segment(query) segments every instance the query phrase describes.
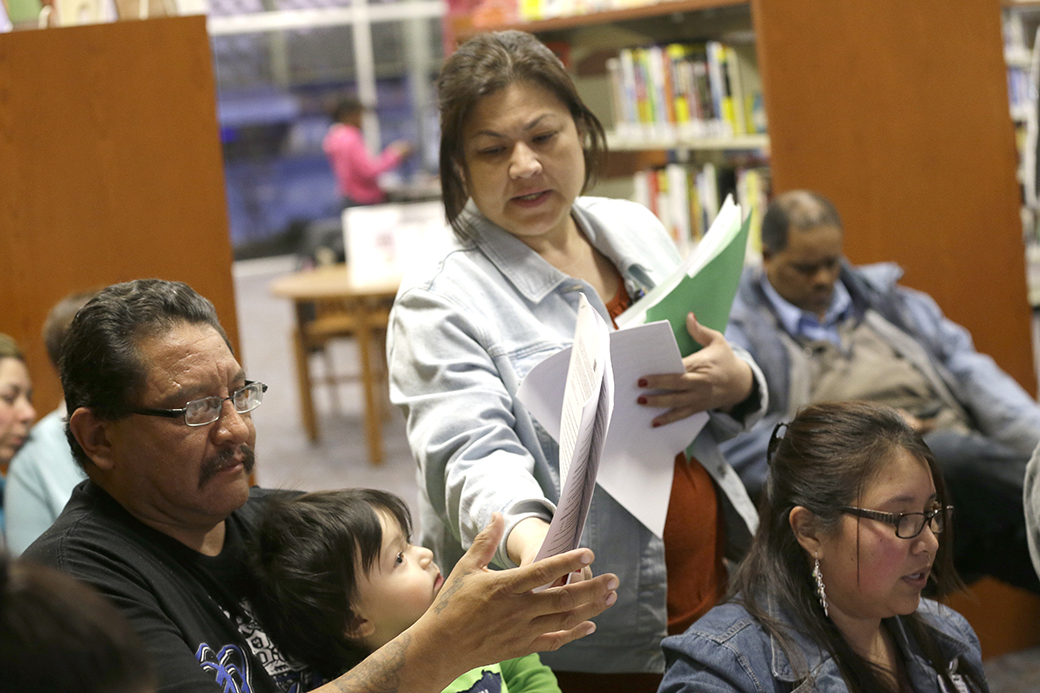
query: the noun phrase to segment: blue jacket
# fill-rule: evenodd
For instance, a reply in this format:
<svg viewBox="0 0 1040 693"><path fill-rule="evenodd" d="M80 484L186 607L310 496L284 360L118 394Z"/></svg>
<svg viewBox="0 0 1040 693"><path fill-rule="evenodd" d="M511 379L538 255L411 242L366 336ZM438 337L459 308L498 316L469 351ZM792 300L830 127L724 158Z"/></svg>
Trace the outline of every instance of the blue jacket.
<svg viewBox="0 0 1040 693"><path fill-rule="evenodd" d="M856 268L844 262L840 276L851 297L856 315L868 320L884 339L928 378L941 398L964 409L977 431L1027 458L1040 440L1040 406L987 355L976 352L969 331L947 319L933 299L926 294L897 285L903 270L889 262ZM724 454L751 490L756 491L762 487L767 472L765 453L771 431L778 420L790 420L799 408L809 403L809 361L801 347L781 324L762 288L762 270L757 267L744 269L725 335L731 343L746 348L764 372L769 391L768 414L748 433L722 444Z"/></svg>
<svg viewBox="0 0 1040 693"><path fill-rule="evenodd" d="M580 291L610 324L605 305L592 287L560 272L514 236L491 223L470 207L466 214L475 231L472 242L458 243L438 264L406 275L392 312L388 335L391 399L405 410L410 447L418 463L421 543L433 549L443 572L450 569L497 510L506 517L506 533L527 516L550 520L560 493L558 446L516 398L517 386L534 365L572 343ZM564 670L607 672L663 672L660 641L666 634L666 581L663 543L607 494L599 490L594 495L581 543L596 551L595 572L619 575L618 601L597 618L597 633L542 656L547 665ZM645 207L627 201L581 197L573 204L573 214L593 245L615 264L631 292L652 287L677 267L679 256L661 223ZM694 442L693 453L715 480L726 519L726 540L733 556L743 552L758 517L738 476L726 463L715 441L736 434L762 414L757 410L743 422L715 413ZM499 567L512 567L503 542L493 563ZM752 365L761 388L762 377Z"/></svg>
<svg viewBox="0 0 1040 693"><path fill-rule="evenodd" d="M791 629L791 641L804 662L792 663L775 638L767 634L742 605L728 603L716 607L690 627L684 634L667 638L663 644L668 668L658 693L700 693L710 691L730 691L738 693L782 693L791 692L838 693L848 690L832 654L824 652L797 627L771 607L770 612ZM969 672L985 686L979 641L971 626L960 614L931 600L922 599L917 612L924 620L951 672ZM938 673L926 659L902 616L891 619L896 641L906 663L911 686L915 693L944 692L939 682ZM814 680L807 678L810 671Z"/></svg>

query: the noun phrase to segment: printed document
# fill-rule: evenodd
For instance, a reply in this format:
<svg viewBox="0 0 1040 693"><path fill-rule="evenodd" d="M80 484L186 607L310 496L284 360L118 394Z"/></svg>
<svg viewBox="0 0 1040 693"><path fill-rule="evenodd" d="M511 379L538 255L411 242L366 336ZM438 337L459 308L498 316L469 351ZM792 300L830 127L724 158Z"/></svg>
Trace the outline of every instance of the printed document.
<svg viewBox="0 0 1040 693"><path fill-rule="evenodd" d="M562 411L558 419L559 423L561 496L546 537L536 557L535 561L577 548L588 512L596 482L604 441L610 424L614 398L610 348L609 329L601 316L591 307L585 295L581 293L573 346L570 350L564 384Z"/></svg>

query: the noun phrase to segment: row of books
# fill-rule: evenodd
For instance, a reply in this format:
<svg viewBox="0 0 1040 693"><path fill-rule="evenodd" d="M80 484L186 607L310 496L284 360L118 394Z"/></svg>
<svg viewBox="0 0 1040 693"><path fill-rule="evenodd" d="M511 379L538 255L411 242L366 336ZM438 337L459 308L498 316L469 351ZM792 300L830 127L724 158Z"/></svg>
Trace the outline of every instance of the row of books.
<svg viewBox="0 0 1040 693"><path fill-rule="evenodd" d="M683 258L693 251L717 215L726 196L733 193L744 213L751 216L747 253L748 261L755 261L761 257L761 217L768 202L770 180L768 168L757 164L738 165L732 168L707 164L670 163L663 167L642 170L634 174L634 199L654 212L670 232Z"/></svg>
<svg viewBox="0 0 1040 693"><path fill-rule="evenodd" d="M616 58L608 58L607 66L616 137L623 141L674 139L721 138L764 133L767 129L760 82L752 46L734 46L715 41L701 43L677 43L622 49Z"/></svg>

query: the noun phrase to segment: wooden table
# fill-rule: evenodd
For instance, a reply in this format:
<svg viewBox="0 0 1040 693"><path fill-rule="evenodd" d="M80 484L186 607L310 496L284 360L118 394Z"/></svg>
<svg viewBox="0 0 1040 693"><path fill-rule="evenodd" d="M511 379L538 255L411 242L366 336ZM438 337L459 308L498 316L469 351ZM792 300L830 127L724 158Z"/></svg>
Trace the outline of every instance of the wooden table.
<svg viewBox="0 0 1040 693"><path fill-rule="evenodd" d="M378 347L385 344L385 335L390 309L400 281L396 278L377 283L358 284L352 281L347 265L339 264L298 272L276 279L269 287L273 295L294 301L296 317L293 339L303 425L311 442L319 439L318 424L314 409L309 354L316 349L325 348L328 341L335 338L354 337L359 347L361 379L364 393L366 438L370 462L377 465L383 461L381 429L384 395L377 397L376 384L385 386L385 363ZM377 349L373 349L373 342L377 342Z"/></svg>

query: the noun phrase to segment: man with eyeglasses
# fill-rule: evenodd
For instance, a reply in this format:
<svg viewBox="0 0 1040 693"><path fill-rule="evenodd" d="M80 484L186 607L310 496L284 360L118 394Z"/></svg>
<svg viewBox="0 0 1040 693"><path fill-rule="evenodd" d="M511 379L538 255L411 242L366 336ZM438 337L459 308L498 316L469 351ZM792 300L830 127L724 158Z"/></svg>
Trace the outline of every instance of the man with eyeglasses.
<svg viewBox="0 0 1040 693"><path fill-rule="evenodd" d="M255 430L249 413L262 403L266 385L248 379L234 356L211 303L181 282L139 280L107 287L77 313L63 344L61 374L68 412L67 436L75 457L87 475L54 525L26 550L25 557L56 568L94 585L127 615L146 643L158 670L160 691L192 692L359 691L440 691L458 675L476 666L558 646L592 632L591 618L615 601L616 576L608 575L535 594L531 590L582 568L592 560L591 551L580 550L511 572L486 570L503 528L498 517L448 578L432 608L417 623L350 672L325 687L315 674L285 659L253 616L249 600L256 586L246 549L261 509L270 497L292 492L250 488Z"/></svg>
<svg viewBox="0 0 1040 693"><path fill-rule="evenodd" d="M748 350L764 372L769 392L768 413L752 430L719 445L754 497L760 493L767 475L766 446L774 423L791 417L803 405L822 401L864 400L896 407L922 436L937 458L958 512L952 517L955 566L966 582L987 575L1040 594L1040 584L1029 557L1022 498L1026 463L1040 440L1040 405L989 357L976 351L968 331L946 318L930 296L898 285L902 270L892 263L854 267L843 259L843 225L831 201L814 191L796 190L775 196L762 220L763 267L744 270L725 337Z"/></svg>

